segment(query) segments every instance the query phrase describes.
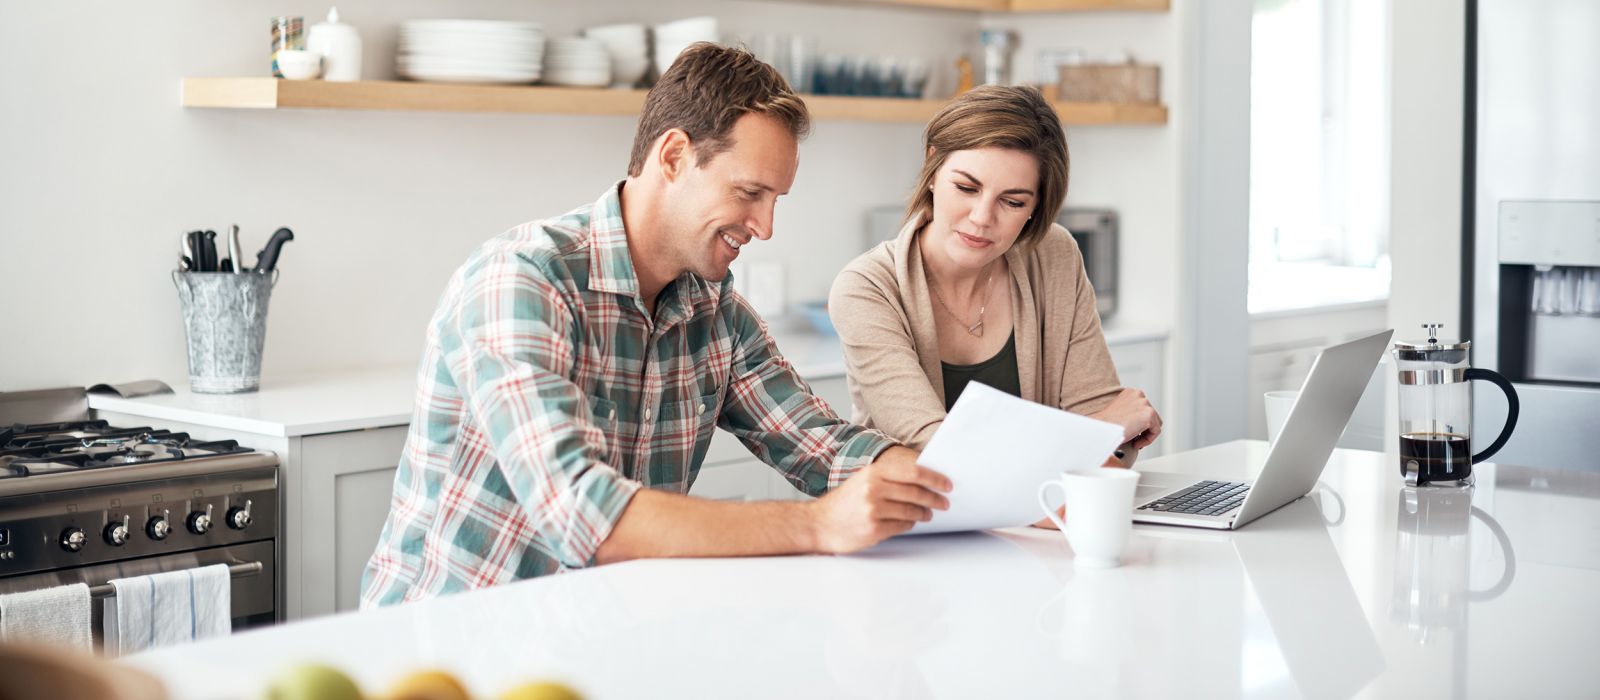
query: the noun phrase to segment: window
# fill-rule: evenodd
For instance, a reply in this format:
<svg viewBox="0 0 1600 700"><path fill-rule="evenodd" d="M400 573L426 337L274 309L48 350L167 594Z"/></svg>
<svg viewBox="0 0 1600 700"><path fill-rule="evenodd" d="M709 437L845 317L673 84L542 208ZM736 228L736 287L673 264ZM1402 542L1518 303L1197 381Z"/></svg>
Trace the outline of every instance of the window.
<svg viewBox="0 0 1600 700"><path fill-rule="evenodd" d="M1389 293L1388 226L1389 169L1387 125L1388 87L1387 0L1256 0L1252 26L1249 311L1255 313L1385 299Z"/></svg>

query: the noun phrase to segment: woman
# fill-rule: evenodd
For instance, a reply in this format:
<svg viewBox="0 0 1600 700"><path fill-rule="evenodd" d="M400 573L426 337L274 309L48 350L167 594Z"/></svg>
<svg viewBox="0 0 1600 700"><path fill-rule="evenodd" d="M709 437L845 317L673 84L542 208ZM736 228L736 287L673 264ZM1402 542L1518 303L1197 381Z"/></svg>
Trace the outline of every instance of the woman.
<svg viewBox="0 0 1600 700"><path fill-rule="evenodd" d="M1139 389L1121 389L1101 328L1092 289L1072 235L1053 222L1065 198L1070 163L1059 116L1034 88L985 85L960 96L930 121L925 133L926 159L900 235L852 261L833 283L829 308L843 345L857 422L876 428L918 450L927 444L968 382L979 381L1022 398L1122 425L1125 444L1107 465L1125 466L1160 433L1161 420Z"/></svg>

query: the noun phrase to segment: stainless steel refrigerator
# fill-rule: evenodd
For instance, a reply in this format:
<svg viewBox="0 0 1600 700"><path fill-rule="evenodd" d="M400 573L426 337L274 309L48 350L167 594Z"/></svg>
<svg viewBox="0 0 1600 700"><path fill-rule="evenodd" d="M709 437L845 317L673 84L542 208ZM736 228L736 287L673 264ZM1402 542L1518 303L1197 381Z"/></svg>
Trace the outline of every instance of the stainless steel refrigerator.
<svg viewBox="0 0 1600 700"><path fill-rule="evenodd" d="M1513 381L1522 405L1515 435L1493 459L1497 462L1600 471L1600 3L1593 0L1478 0L1469 11L1466 211L1463 302L1476 365L1496 369ZM1478 391L1476 397L1474 425L1501 426L1507 406L1498 391Z"/></svg>

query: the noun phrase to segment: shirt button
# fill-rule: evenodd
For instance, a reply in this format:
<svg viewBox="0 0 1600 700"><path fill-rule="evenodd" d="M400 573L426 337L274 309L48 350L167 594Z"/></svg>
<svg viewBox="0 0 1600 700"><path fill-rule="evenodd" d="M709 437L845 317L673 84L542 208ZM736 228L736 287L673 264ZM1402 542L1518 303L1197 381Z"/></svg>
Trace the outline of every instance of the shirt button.
<svg viewBox="0 0 1600 700"><path fill-rule="evenodd" d="M706 411L706 407L703 403L698 405L696 411L697 415L703 415Z"/></svg>
<svg viewBox="0 0 1600 700"><path fill-rule="evenodd" d="M643 419L647 422L651 420L652 412L650 408L646 408L643 413Z"/></svg>
<svg viewBox="0 0 1600 700"><path fill-rule="evenodd" d="M608 419L614 421L616 418L616 411L613 407L609 412Z"/></svg>

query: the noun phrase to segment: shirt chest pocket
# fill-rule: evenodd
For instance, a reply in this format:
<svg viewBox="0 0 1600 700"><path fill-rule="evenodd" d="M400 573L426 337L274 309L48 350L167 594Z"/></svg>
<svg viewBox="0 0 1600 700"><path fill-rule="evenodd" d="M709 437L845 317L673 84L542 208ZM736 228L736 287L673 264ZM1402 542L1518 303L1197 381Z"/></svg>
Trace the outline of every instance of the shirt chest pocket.
<svg viewBox="0 0 1600 700"><path fill-rule="evenodd" d="M721 407L722 392L718 387L696 398L671 402L662 406L655 427L655 439L650 442L655 455L651 459L654 483L687 482L687 474L697 469L709 448Z"/></svg>

